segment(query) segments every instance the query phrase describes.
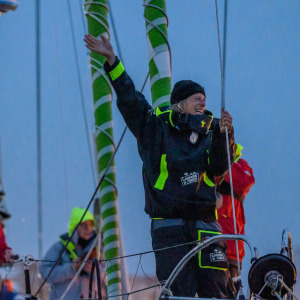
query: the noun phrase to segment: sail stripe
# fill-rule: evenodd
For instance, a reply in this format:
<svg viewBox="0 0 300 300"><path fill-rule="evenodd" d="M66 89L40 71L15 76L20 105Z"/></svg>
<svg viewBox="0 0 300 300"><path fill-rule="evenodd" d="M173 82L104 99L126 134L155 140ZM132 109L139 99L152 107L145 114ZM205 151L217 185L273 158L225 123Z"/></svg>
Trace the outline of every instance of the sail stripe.
<svg viewBox="0 0 300 300"><path fill-rule="evenodd" d="M112 95L106 95L102 97L96 101L95 101L94 105L94 109L95 111L102 105L108 102L112 102L113 100L113 99Z"/></svg>
<svg viewBox="0 0 300 300"><path fill-rule="evenodd" d="M114 152L114 145L109 145L105 147L100 150L97 155L97 160L99 161L100 158L104 155L111 152Z"/></svg>
<svg viewBox="0 0 300 300"><path fill-rule="evenodd" d="M152 25L160 26L158 25L166 25L167 23L167 19L164 17L160 18L159 18L152 21L152 24L154 25L149 24L147 25L146 30L146 34L148 34L151 29L156 28Z"/></svg>
<svg viewBox="0 0 300 300"><path fill-rule="evenodd" d="M101 190L100 191L100 198L102 198L107 194L113 192L115 192L115 190L114 186L110 185L106 187ZM112 202L116 200L114 200L109 201ZM104 211L103 208L102 211Z"/></svg>

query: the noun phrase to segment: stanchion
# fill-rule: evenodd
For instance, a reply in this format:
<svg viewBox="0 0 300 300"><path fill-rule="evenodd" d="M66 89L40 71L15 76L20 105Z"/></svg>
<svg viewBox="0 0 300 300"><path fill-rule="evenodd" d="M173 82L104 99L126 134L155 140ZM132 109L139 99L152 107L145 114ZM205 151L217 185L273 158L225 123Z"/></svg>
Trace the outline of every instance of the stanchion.
<svg viewBox="0 0 300 300"><path fill-rule="evenodd" d="M30 276L29 270L29 266L33 264L34 263L34 259L32 255L31 254L27 254L23 256L24 267L25 283L25 300L38 300L38 298L32 295L31 294Z"/></svg>

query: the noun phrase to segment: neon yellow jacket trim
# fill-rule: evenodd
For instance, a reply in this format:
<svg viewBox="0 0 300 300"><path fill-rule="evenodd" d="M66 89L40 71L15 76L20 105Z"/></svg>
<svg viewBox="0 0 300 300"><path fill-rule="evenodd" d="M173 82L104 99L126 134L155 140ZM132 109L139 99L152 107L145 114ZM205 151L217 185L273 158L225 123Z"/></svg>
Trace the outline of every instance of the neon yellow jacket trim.
<svg viewBox="0 0 300 300"><path fill-rule="evenodd" d="M154 186L156 188L160 190L163 190L165 183L168 177L167 163L166 160L166 154L163 154L161 157L160 170L160 174Z"/></svg>
<svg viewBox="0 0 300 300"><path fill-rule="evenodd" d="M124 71L124 67L121 61L119 61L118 65L111 71L109 72L110 78L111 76L112 81L116 80L117 78L121 76L121 75Z"/></svg>

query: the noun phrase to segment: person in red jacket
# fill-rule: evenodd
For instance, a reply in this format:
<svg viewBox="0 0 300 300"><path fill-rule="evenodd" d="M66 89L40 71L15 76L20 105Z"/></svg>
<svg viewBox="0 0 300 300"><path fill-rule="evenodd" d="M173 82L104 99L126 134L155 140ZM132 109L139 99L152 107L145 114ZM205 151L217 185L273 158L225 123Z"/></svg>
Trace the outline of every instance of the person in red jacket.
<svg viewBox="0 0 300 300"><path fill-rule="evenodd" d="M7 246L6 241L5 235L3 229L5 220L11 217L6 208L6 206L4 200L5 193L2 191L0 191L0 266L4 263L8 263L12 262L12 256L14 255L12 250L11 248Z"/></svg>
<svg viewBox="0 0 300 300"><path fill-rule="evenodd" d="M245 217L243 203L246 195L249 191L251 187L255 182L252 169L247 162L247 161L241 158L241 150L244 148L239 144L235 144L235 158L231 167L232 173L234 200L236 220L237 234L245 234ZM218 221L222 227L223 231L223 234L234 234L234 225L231 195L229 173L228 171L223 177L217 179L218 185L217 190L223 197L223 205L218 210ZM234 280L238 275L238 266L236 248L236 241L227 241L227 254L229 262L229 269L231 276ZM245 257L244 242L240 241L238 243L240 267L241 267L243 257ZM239 285L237 282L236 286L237 292L239 289Z"/></svg>

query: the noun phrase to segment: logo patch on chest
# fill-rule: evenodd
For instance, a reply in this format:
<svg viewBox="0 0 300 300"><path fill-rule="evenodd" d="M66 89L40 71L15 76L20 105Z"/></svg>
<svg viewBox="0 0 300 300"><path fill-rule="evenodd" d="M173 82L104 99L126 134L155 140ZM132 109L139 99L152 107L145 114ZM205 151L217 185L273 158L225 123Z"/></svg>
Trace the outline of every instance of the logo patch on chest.
<svg viewBox="0 0 300 300"><path fill-rule="evenodd" d="M214 250L211 254L210 252L210 261L213 262L226 261L226 258L224 253L219 250L215 249Z"/></svg>
<svg viewBox="0 0 300 300"><path fill-rule="evenodd" d="M197 172L194 172L190 173L184 173L184 175L185 176L181 177L182 186L185 186L193 183L198 182L199 177L199 173Z"/></svg>
<svg viewBox="0 0 300 300"><path fill-rule="evenodd" d="M194 144L197 142L198 138L198 134L194 132L192 132L192 134L190 136L190 141L193 145Z"/></svg>

